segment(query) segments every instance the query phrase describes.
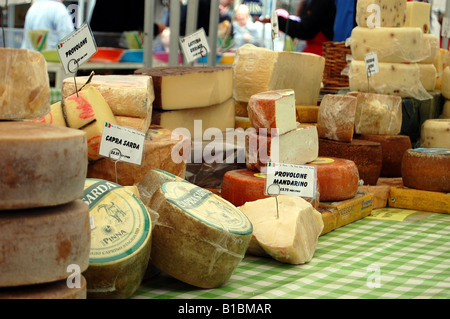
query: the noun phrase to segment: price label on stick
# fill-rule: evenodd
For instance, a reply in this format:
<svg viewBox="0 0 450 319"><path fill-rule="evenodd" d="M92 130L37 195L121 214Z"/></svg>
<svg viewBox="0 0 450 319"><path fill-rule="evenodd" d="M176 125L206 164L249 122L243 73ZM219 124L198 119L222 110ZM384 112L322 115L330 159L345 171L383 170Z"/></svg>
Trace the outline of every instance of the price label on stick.
<svg viewBox="0 0 450 319"><path fill-rule="evenodd" d="M187 62L190 63L200 58L205 57L210 53L210 49L207 40L205 32L203 28L190 35L181 39L180 44Z"/></svg>
<svg viewBox="0 0 450 319"><path fill-rule="evenodd" d="M265 195L291 195L310 198L314 198L316 191L316 171L314 166L288 164L269 162L267 166Z"/></svg>
<svg viewBox="0 0 450 319"><path fill-rule="evenodd" d="M365 57L366 73L368 78L379 73L379 69L377 53L376 52L372 52L365 55Z"/></svg>

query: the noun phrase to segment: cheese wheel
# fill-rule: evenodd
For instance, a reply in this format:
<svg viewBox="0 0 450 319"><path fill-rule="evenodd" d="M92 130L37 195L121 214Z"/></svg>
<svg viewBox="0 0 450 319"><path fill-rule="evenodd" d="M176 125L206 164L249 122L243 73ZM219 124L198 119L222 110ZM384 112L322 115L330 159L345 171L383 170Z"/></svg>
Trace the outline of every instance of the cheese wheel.
<svg viewBox="0 0 450 319"><path fill-rule="evenodd" d="M439 192L450 192L450 149L425 148L409 149L404 155L402 163L402 176L404 186L415 189Z"/></svg>
<svg viewBox="0 0 450 319"><path fill-rule="evenodd" d="M382 159L383 161L381 143L358 139L353 139L350 143L319 138L319 157L333 157L351 160L358 166L359 178L362 179L364 184L369 185L376 185L377 181L380 176L382 165Z"/></svg>
<svg viewBox="0 0 450 319"><path fill-rule="evenodd" d="M450 119L429 119L422 124L420 142L420 146L424 148L450 148Z"/></svg>
<svg viewBox="0 0 450 319"><path fill-rule="evenodd" d="M357 194L359 185L359 175L357 166L353 161L340 158L333 158L319 157L314 161L307 164L315 167L317 174L317 182L319 186L320 193L319 198L321 202L334 201L340 201L352 198Z"/></svg>
<svg viewBox="0 0 450 319"><path fill-rule="evenodd" d="M89 268L83 273L87 281L87 298L98 298L123 299L132 296L141 283L149 262L151 247L151 240L152 228L150 215L142 201L126 188L108 181L90 178L86 179L84 194L82 200L88 204L91 221L91 241L89 257Z"/></svg>
<svg viewBox="0 0 450 319"><path fill-rule="evenodd" d="M76 264L81 272L88 268L89 260L90 235L89 208L85 203L78 199L69 203L57 206L8 211L2 211L0 215L0 263L1 267L0 276L0 287L10 287L44 283L56 281L68 278L74 272L68 267Z"/></svg>
<svg viewBox="0 0 450 319"><path fill-rule="evenodd" d="M380 174L381 177L402 177L401 167L404 153L408 150L412 148L411 140L410 140L409 136L404 135L374 134L364 134L355 137L359 139L380 143L382 151L382 166Z"/></svg>
<svg viewBox="0 0 450 319"><path fill-rule="evenodd" d="M82 196L84 181L87 170L87 147L86 134L79 130L46 124L24 121L22 122L0 122L0 149L3 150L0 155L0 209L21 209L33 207L53 206L67 203Z"/></svg>
<svg viewBox="0 0 450 319"><path fill-rule="evenodd" d="M229 279L238 265L244 257L252 234L252 224L244 214L232 204L209 191L188 182L181 182L174 181L164 183L156 193L151 208L159 213L159 218L152 234L152 241L151 262L159 269L177 279L194 286L202 288L212 288L224 285Z"/></svg>
<svg viewBox="0 0 450 319"><path fill-rule="evenodd" d="M94 178L106 180L125 186L136 185L151 169L156 168L161 169L183 178L185 177L187 156L190 156L191 148L191 140L183 136L172 137L172 131L168 129L152 125L148 131L144 146L143 157L141 165L137 165L126 162L117 162L109 158L101 159L88 165L87 178Z"/></svg>
<svg viewBox="0 0 450 319"><path fill-rule="evenodd" d="M237 207L241 206L247 202L269 197L270 196L264 194L265 192L266 175L259 172L248 169L238 169L229 171L224 174L221 191L222 197Z"/></svg>
<svg viewBox="0 0 450 319"><path fill-rule="evenodd" d="M318 105L306 106L296 105L297 119L297 121L301 123L301 124L308 123L317 123L318 121L318 117L319 107Z"/></svg>
<svg viewBox="0 0 450 319"><path fill-rule="evenodd" d="M0 73L2 76L0 83L0 120L10 120L33 119L42 117L50 111L50 87L46 61L41 53L33 50L0 47Z"/></svg>
<svg viewBox="0 0 450 319"><path fill-rule="evenodd" d="M238 117L243 117L247 118L248 116L248 110L247 108L248 102L243 102L235 101L235 115Z"/></svg>
<svg viewBox="0 0 450 319"><path fill-rule="evenodd" d="M59 299L57 300L66 299L87 299L86 288L86 279L81 274L79 277L79 283L74 284L70 280L70 288L67 281L68 280L63 280L52 282L39 284L14 287L9 287L0 289L0 299Z"/></svg>

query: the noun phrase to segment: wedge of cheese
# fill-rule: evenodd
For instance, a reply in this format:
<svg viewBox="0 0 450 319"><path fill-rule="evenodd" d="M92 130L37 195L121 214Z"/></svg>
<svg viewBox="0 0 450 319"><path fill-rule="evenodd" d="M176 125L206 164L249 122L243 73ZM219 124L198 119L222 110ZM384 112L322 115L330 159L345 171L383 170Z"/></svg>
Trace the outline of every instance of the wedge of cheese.
<svg viewBox="0 0 450 319"><path fill-rule="evenodd" d="M147 75L152 77L155 96L153 107L156 109L167 110L173 110L204 107L219 104L224 102L232 97L233 83L231 67L225 66L200 67L190 66L178 67L180 66L170 66L166 67L155 67L136 70L134 74Z"/></svg>
<svg viewBox="0 0 450 319"><path fill-rule="evenodd" d="M303 264L312 260L316 249L319 237L323 229L324 225L321 214L309 203L305 200L299 197L287 195L279 195L276 199L272 197L246 203L238 208L252 221L253 229L252 244L249 248L248 253L253 254L260 255L262 251L267 255L281 262L291 264ZM257 249L250 249L253 247Z"/></svg>
<svg viewBox="0 0 450 319"><path fill-rule="evenodd" d="M0 120L11 120L32 119L39 118L47 114L50 110L50 91L49 80L46 61L40 52L24 49L5 48L1 46L0 51L0 73L3 77L0 81Z"/></svg>
<svg viewBox="0 0 450 319"><path fill-rule="evenodd" d="M267 91L285 89L290 89L294 90L295 94L296 105L316 105L319 97L325 64L325 58L314 54L284 51L278 52L248 44L237 49L234 62L232 66L234 83L233 96L237 102L248 102L252 95Z"/></svg>
<svg viewBox="0 0 450 319"><path fill-rule="evenodd" d="M372 29L378 27L401 27L405 26L407 9L407 0L358 0L356 10L356 22L358 26L370 28Z"/></svg>

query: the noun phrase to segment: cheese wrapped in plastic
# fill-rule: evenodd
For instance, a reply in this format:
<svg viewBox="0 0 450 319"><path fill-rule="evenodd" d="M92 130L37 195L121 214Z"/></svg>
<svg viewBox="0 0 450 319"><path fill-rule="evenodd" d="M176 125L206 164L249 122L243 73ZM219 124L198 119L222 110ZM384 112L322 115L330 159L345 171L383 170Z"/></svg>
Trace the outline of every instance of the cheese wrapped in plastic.
<svg viewBox="0 0 450 319"><path fill-rule="evenodd" d="M402 27L406 24L407 4L407 0L358 0L356 8L356 22L359 27L367 27L372 29L378 27Z"/></svg>

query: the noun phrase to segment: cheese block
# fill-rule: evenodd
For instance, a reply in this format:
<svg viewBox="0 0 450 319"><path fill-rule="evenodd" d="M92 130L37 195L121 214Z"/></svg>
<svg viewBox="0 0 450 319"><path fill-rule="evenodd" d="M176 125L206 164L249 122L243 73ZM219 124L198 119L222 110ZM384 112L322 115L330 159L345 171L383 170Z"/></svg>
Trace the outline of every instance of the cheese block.
<svg viewBox="0 0 450 319"><path fill-rule="evenodd" d="M357 103L355 119L355 134L398 134L401 132L402 122L402 99L398 96L370 93L359 93L356 95L357 99Z"/></svg>
<svg viewBox="0 0 450 319"><path fill-rule="evenodd" d="M318 238L324 227L324 225L321 215L310 203L299 197L287 195L279 195L276 199L272 197L251 202L248 202L239 208L250 220L253 226L253 231L252 240L257 243L267 255L282 263L295 264L304 264L310 262L314 255L318 242ZM253 254L256 251L248 249L248 253Z"/></svg>
<svg viewBox="0 0 450 319"><path fill-rule="evenodd" d="M428 51L429 49L429 54L427 54L427 57L423 60L419 61L419 63L428 64L432 64L434 65L437 60L439 49L440 51L440 40L436 35L429 33L428 34L424 34L423 37L424 43L423 50Z"/></svg>
<svg viewBox="0 0 450 319"><path fill-rule="evenodd" d="M359 189L360 192L369 193L373 195L373 209L377 209L384 208L387 206L389 198L390 192L390 188L392 188L388 185L380 185L376 184L378 185L362 185Z"/></svg>
<svg viewBox="0 0 450 319"><path fill-rule="evenodd" d="M430 32L431 29L430 26L431 21L430 20L431 4L426 2L414 1L408 1L406 5L406 16L405 27L415 27L420 28L422 32L426 34Z"/></svg>
<svg viewBox="0 0 450 319"><path fill-rule="evenodd" d="M89 206L77 199L66 204L48 207L33 208L13 211L9 210L2 211L0 215L0 263L1 267L0 278L0 287L12 287L51 282L65 279L72 275L74 271L68 266L77 265L81 273L88 268L89 260L90 235L89 214Z"/></svg>
<svg viewBox="0 0 450 319"><path fill-rule="evenodd" d="M23 209L33 207L53 206L67 203L76 199L82 195L83 186L87 170L87 149L86 134L79 130L46 124L27 121L0 122L0 149L3 150L0 155L0 210L9 209Z"/></svg>
<svg viewBox="0 0 450 319"><path fill-rule="evenodd" d="M443 71L444 71L446 67L450 65L450 51L447 49L443 48L439 48L439 50L435 61L434 64L436 68L437 72L436 85L435 89L437 90L441 90L442 86L442 79Z"/></svg>
<svg viewBox="0 0 450 319"><path fill-rule="evenodd" d="M365 218L372 213L374 206L374 196L370 193L359 192L355 197L344 201L326 202L321 202L319 206L318 211L322 214L322 218L324 222L324 228L321 234L321 236L339 228L361 219Z"/></svg>
<svg viewBox="0 0 450 319"><path fill-rule="evenodd" d="M39 284L14 287L9 287L0 289L0 299L50 299L54 300L71 299L87 299L86 288L86 279L81 274L79 277L79 284L74 284L69 287L67 280L61 280L53 282Z"/></svg>
<svg viewBox="0 0 450 319"><path fill-rule="evenodd" d="M446 100L443 106L442 112L439 118L450 119L450 100Z"/></svg>
<svg viewBox="0 0 450 319"><path fill-rule="evenodd" d="M8 120L31 119L39 118L50 112L50 91L49 80L46 61L41 53L31 50L0 47L0 74L4 75L0 83L0 120Z"/></svg>
<svg viewBox="0 0 450 319"><path fill-rule="evenodd" d="M450 193L446 192L440 192L421 190L413 189L406 187L391 187L390 192L390 197L388 203L389 207L409 209L410 210L417 210L426 212L441 213L450 213Z"/></svg>
<svg viewBox="0 0 450 319"><path fill-rule="evenodd" d="M222 197L234 205L238 207L243 205L247 202L269 197L265 193L266 175L257 171L246 169L237 169L228 171L224 174L221 189L221 193Z"/></svg>
<svg viewBox="0 0 450 319"><path fill-rule="evenodd" d="M379 62L401 63L404 62L418 62L427 59L431 54L430 42L425 42L423 32L420 28L414 27L382 27L370 29L365 27L355 27L352 31L351 35L347 42L350 46L352 55L355 60L365 61L365 55L372 52L376 53Z"/></svg>
<svg viewBox="0 0 450 319"><path fill-rule="evenodd" d="M236 116L235 119L235 127L236 129L241 128L244 130L250 129L252 127L251 124L250 119L247 117L242 117Z"/></svg>
<svg viewBox="0 0 450 319"><path fill-rule="evenodd" d="M402 176L404 186L415 189L439 192L450 192L450 149L440 148L417 148L408 150L407 150L403 157L402 166Z"/></svg>
<svg viewBox="0 0 450 319"><path fill-rule="evenodd" d="M248 117L248 112L247 108L248 102L243 102L235 101L235 115L239 117Z"/></svg>
<svg viewBox="0 0 450 319"><path fill-rule="evenodd" d="M401 177L401 170L402 160L404 155L407 150L412 148L412 144L410 139L408 135L378 134L363 134L355 137L355 138L380 143L382 151L382 166L380 174L381 177Z"/></svg>
<svg viewBox="0 0 450 319"><path fill-rule="evenodd" d="M298 124L297 128L284 134L271 136L260 133L258 131L249 129L246 133L246 145L245 149L246 153L246 168L264 172L268 162L302 165L312 161L318 157L319 149L317 128L315 126Z"/></svg>
<svg viewBox="0 0 450 319"><path fill-rule="evenodd" d="M217 131L224 132L235 127L235 104L234 99L230 98L223 102L215 105L202 107L181 109L168 111L154 110L152 116L152 125L157 125L171 130L175 130L181 128L188 131L193 140L196 134L202 136L209 128L209 132L213 133Z"/></svg>
<svg viewBox="0 0 450 319"><path fill-rule="evenodd" d="M450 67L448 66L446 66L443 70L441 76L441 92L445 99L450 99Z"/></svg>
<svg viewBox="0 0 450 319"><path fill-rule="evenodd" d="M351 160L358 166L359 178L363 180L363 184L368 185L376 185L377 181L380 176L382 165L382 159L383 161L381 143L358 139L354 139L350 142L335 141L321 138L319 138L319 157L333 157Z"/></svg>
<svg viewBox="0 0 450 319"><path fill-rule="evenodd" d="M87 297L91 299L95 298L122 299L131 297L141 283L149 261L152 242L152 228L150 215L142 201L126 188L114 183L103 180L86 178L86 181L82 200L89 205L89 214L91 221L91 242L89 256L89 268L83 273L87 281Z"/></svg>
<svg viewBox="0 0 450 319"><path fill-rule="evenodd" d="M179 280L194 286L202 288L212 288L223 286L230 278L237 266L244 257L252 234L252 225L249 219L237 208L227 201L209 191L188 182L181 182L174 181L164 183L155 194L151 208L159 213L159 219L152 233L152 241L151 260L153 265L162 271Z"/></svg>
<svg viewBox="0 0 450 319"><path fill-rule="evenodd" d="M233 70L233 96L237 102L248 102L251 96L255 94L267 91L285 89L290 89L294 90L295 94L296 105L316 105L319 98L325 63L325 58L314 54L288 51L274 51L264 48L255 46L251 44L247 44L237 49L235 59L232 66Z"/></svg>
<svg viewBox="0 0 450 319"><path fill-rule="evenodd" d="M185 136L179 135L173 135L173 131L157 126L152 125L148 131L144 145L142 163L138 165L126 162L118 162L109 158L104 158L88 164L87 175L88 178L94 178L106 180L125 186L129 186L137 184L145 176L147 172L155 168L158 168L184 178L186 170L186 164L191 152L191 140Z"/></svg>
<svg viewBox="0 0 450 319"><path fill-rule="evenodd" d="M152 79L150 76L128 74L126 75L94 75L90 80L89 84L97 89L104 98L111 109L114 115L145 118L150 117L152 112L153 104L155 98ZM78 76L74 78L70 77L63 80L61 92L63 99L72 95L84 85L89 80L90 76Z"/></svg>
<svg viewBox="0 0 450 319"><path fill-rule="evenodd" d="M424 148L446 148L450 149L450 119L428 119L422 124L421 131L420 145Z"/></svg>
<svg viewBox="0 0 450 319"><path fill-rule="evenodd" d="M405 26L406 20L406 8L407 0L358 0L356 8L356 22L359 27L367 27L372 29L378 27L401 27Z"/></svg>
<svg viewBox="0 0 450 319"><path fill-rule="evenodd" d="M357 194L359 185L359 174L357 166L353 161L341 158L323 157L319 157L306 165L314 166L316 170L318 187L320 191L319 197L320 201L340 201L352 198Z"/></svg>
<svg viewBox="0 0 450 319"><path fill-rule="evenodd" d="M393 186L403 186L403 181L402 177L380 177L377 182L377 185L387 185L392 187Z"/></svg>
<svg viewBox="0 0 450 319"><path fill-rule="evenodd" d="M149 118L130 117L128 116L115 116L116 121L118 126L128 127L139 131L146 132L149 130L151 123L151 119Z"/></svg>
<svg viewBox="0 0 450 319"><path fill-rule="evenodd" d="M317 105L308 106L296 105L297 119L298 122L302 124L311 123L316 123L318 122L318 118L319 106Z"/></svg>
<svg viewBox="0 0 450 319"><path fill-rule="evenodd" d="M255 94L251 96L248 105L248 116L252 126L256 129L267 129L268 135L273 130L280 135L295 129L297 129L295 99L295 91L288 89L286 90L279 90L267 91Z"/></svg>
<svg viewBox="0 0 450 319"><path fill-rule="evenodd" d="M318 127L317 125L318 135L321 138L326 138L339 141L351 142L353 138L355 123L355 119L357 104L357 98L349 95L327 94L323 96L320 106L318 116Z"/></svg>
<svg viewBox="0 0 450 319"><path fill-rule="evenodd" d="M420 100L430 98L430 96L427 91L435 90L437 73L434 64L428 64L412 63L410 64L379 62L379 73L371 76L368 82L365 62L354 60L350 63L348 74L349 78L349 85L350 91L366 92L382 94L391 95L396 95L402 97L412 97Z"/></svg>
<svg viewBox="0 0 450 319"><path fill-rule="evenodd" d="M135 70L135 74L148 75L152 77L155 97L153 105L153 109L173 110L204 107L223 103L232 97L233 84L232 71L230 66L210 66L206 67L184 66L163 66L161 67L154 67Z"/></svg>

